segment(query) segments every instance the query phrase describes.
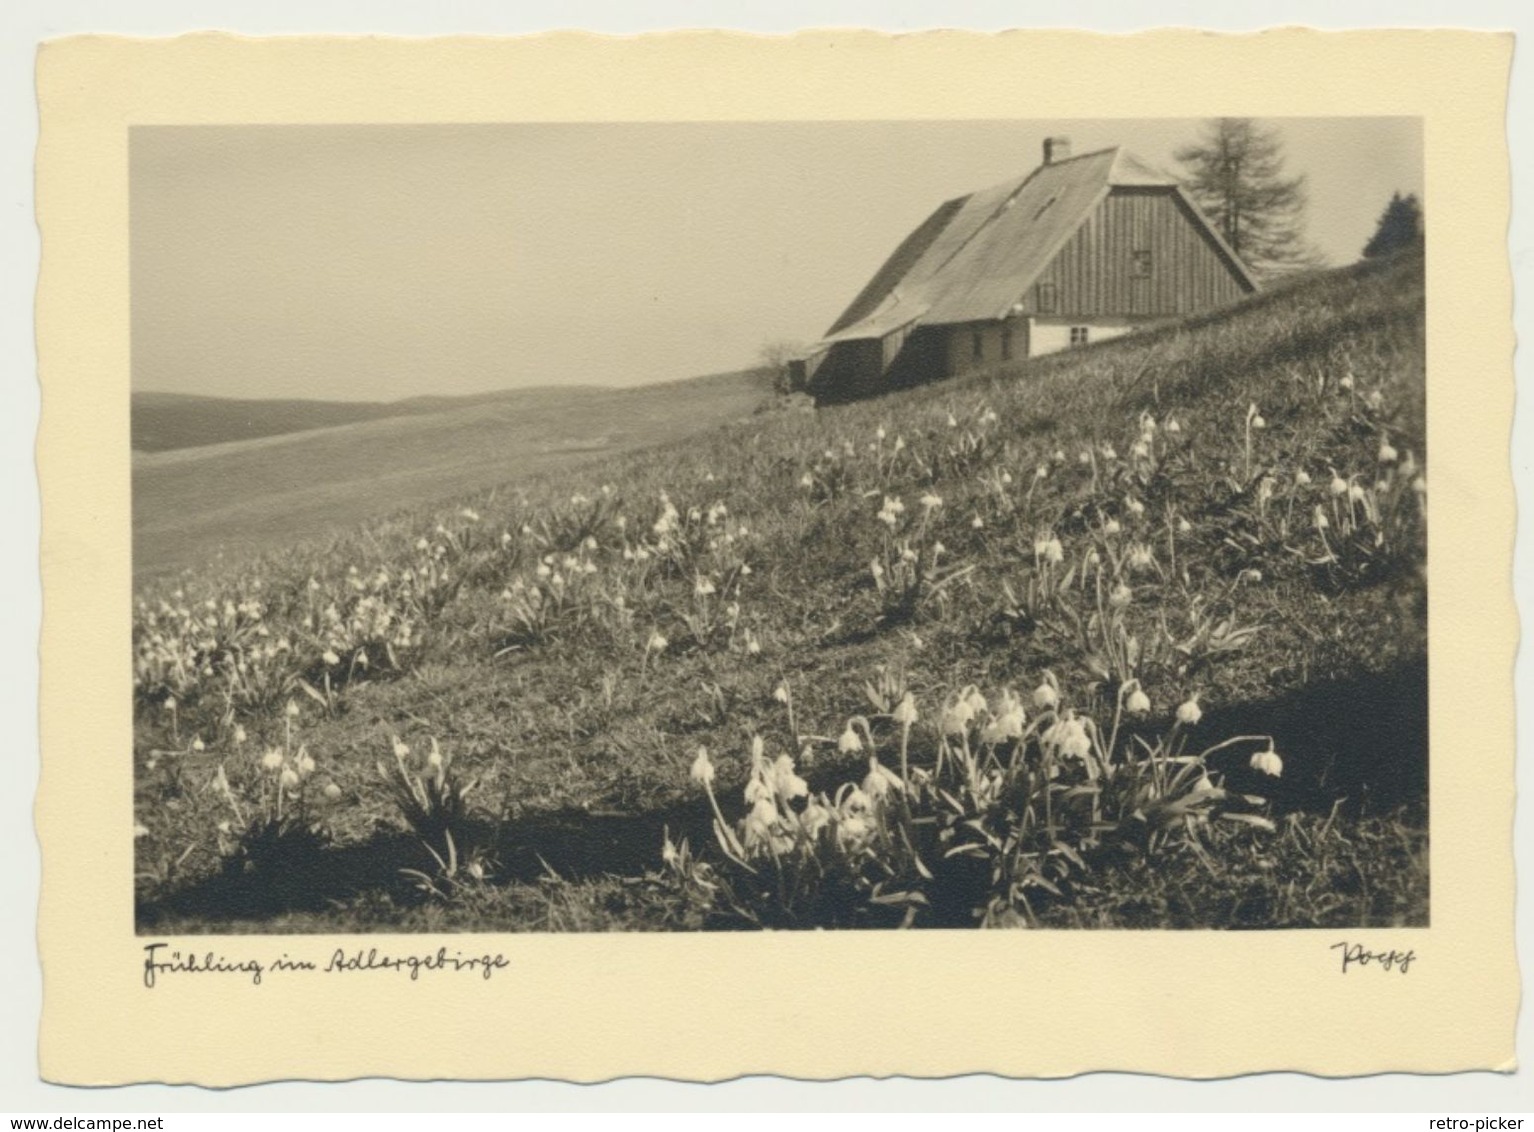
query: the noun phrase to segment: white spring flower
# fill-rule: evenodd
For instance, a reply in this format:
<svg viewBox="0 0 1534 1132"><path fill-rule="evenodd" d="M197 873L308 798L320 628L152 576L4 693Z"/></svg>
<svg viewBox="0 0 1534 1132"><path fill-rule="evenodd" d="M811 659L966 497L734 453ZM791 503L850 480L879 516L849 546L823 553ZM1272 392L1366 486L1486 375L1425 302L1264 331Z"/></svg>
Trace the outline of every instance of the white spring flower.
<svg viewBox="0 0 1534 1132"><path fill-rule="evenodd" d="M1397 461L1398 457L1398 451L1389 443L1388 439L1384 439L1381 443L1378 454L1379 463L1393 463Z"/></svg>
<svg viewBox="0 0 1534 1132"><path fill-rule="evenodd" d="M974 717L974 711L967 702L962 699L945 707L940 722L942 732L946 735L963 735L967 730Z"/></svg>
<svg viewBox="0 0 1534 1132"><path fill-rule="evenodd" d="M340 658L333 650L327 649L322 655L322 660L327 666L334 667L340 664Z"/></svg>
<svg viewBox="0 0 1534 1132"><path fill-rule="evenodd" d="M1032 694L1033 702L1036 708L1047 710L1056 708L1060 700L1059 691L1053 680L1047 678L1045 682L1041 682Z"/></svg>
<svg viewBox="0 0 1534 1132"><path fill-rule="evenodd" d="M914 699L911 693L907 692L897 706L892 714L894 721L905 727L911 727L919 718Z"/></svg>
<svg viewBox="0 0 1534 1132"><path fill-rule="evenodd" d="M929 491L920 498L920 504L925 510L930 511L941 507L944 504L942 498L935 493Z"/></svg>
<svg viewBox="0 0 1534 1132"><path fill-rule="evenodd" d="M697 750L696 755L689 772L691 780L706 788L710 788L715 778L715 769L711 761L706 747L700 745Z"/></svg>
<svg viewBox="0 0 1534 1132"><path fill-rule="evenodd" d="M897 435L893 445L893 450L898 453L904 450L907 445L902 436Z"/></svg>
<svg viewBox="0 0 1534 1132"><path fill-rule="evenodd" d="M808 796L808 783L796 773L793 759L787 754L781 754L772 764L772 783L777 796L785 802Z"/></svg>
<svg viewBox="0 0 1534 1132"><path fill-rule="evenodd" d="M200 752L205 749L205 745L203 741L200 737L195 737L191 745L193 751Z"/></svg>
<svg viewBox="0 0 1534 1132"><path fill-rule="evenodd" d="M869 772L862 785L862 792L875 802L882 802L891 792L904 792L904 784L898 776L881 764L876 755L871 755L869 761Z"/></svg>
<svg viewBox="0 0 1534 1132"><path fill-rule="evenodd" d="M1149 698L1145 692L1137 686L1125 700L1125 710L1134 715L1147 715L1151 709L1151 704Z"/></svg>
<svg viewBox="0 0 1534 1132"><path fill-rule="evenodd" d="M1021 702L1011 691L1003 690L998 707L982 731L981 739L983 743L994 746L1000 743L1021 738L1026 724L1026 716Z"/></svg>
<svg viewBox="0 0 1534 1132"><path fill-rule="evenodd" d="M647 651L658 653L665 651L669 644L668 639L657 630L653 630L647 642Z"/></svg>
<svg viewBox="0 0 1534 1132"><path fill-rule="evenodd" d="M1272 777L1280 777L1283 770L1283 761L1277 752L1271 746L1266 750L1255 753L1250 760L1251 768Z"/></svg>
<svg viewBox="0 0 1534 1132"><path fill-rule="evenodd" d="M897 525L900 515L904 513L905 508L900 499L895 497L885 496L877 518L893 529Z"/></svg>
<svg viewBox="0 0 1534 1132"><path fill-rule="evenodd" d="M1335 472L1329 486L1329 490L1332 495L1340 497L1347 494L1349 489L1348 482Z"/></svg>
<svg viewBox="0 0 1534 1132"><path fill-rule="evenodd" d="M247 734L243 725L238 724L234 727L233 734L233 741L235 745L243 745L247 740Z"/></svg>
<svg viewBox="0 0 1534 1132"><path fill-rule="evenodd" d="M299 714L300 710L297 703L293 700L289 699L286 704L284 711L287 718L296 718Z"/></svg>
<svg viewBox="0 0 1534 1132"><path fill-rule="evenodd" d="M876 439L881 442L885 439L887 434L885 428L881 425L876 428Z"/></svg>
<svg viewBox="0 0 1534 1132"><path fill-rule="evenodd" d="M1313 521L1316 529L1320 531L1324 531L1329 528L1330 524L1329 519L1323 507L1319 504L1314 508Z"/></svg>
<svg viewBox="0 0 1534 1132"><path fill-rule="evenodd" d="M296 768L298 773L303 776L307 776L313 772L316 766L315 760L309 754L305 748L300 748L296 761Z"/></svg>
<svg viewBox="0 0 1534 1132"><path fill-rule="evenodd" d="M1103 525L1103 534L1110 536L1119 534L1122 528L1118 520L1113 518L1108 518Z"/></svg>
<svg viewBox="0 0 1534 1132"><path fill-rule="evenodd" d="M983 518L977 514L973 516L970 524L973 529L978 530L983 529L985 525Z"/></svg>
<svg viewBox="0 0 1534 1132"><path fill-rule="evenodd" d="M774 690L773 695L774 700L781 704L788 704L792 695L786 681L778 684Z"/></svg>
<svg viewBox="0 0 1534 1132"><path fill-rule="evenodd" d="M1049 727L1040 738L1045 745L1053 748L1060 757L1084 760L1091 754L1092 748L1091 741L1083 722L1073 714L1068 713Z"/></svg>
<svg viewBox="0 0 1534 1132"><path fill-rule="evenodd" d="M1000 474L999 481L1002 486L1009 486L1013 483L1013 479L1009 471L1003 470Z"/></svg>
<svg viewBox="0 0 1534 1132"><path fill-rule="evenodd" d="M176 698L173 696L167 696L163 703L164 710L174 713L177 709L178 705Z"/></svg>
<svg viewBox="0 0 1534 1132"><path fill-rule="evenodd" d="M773 846L778 840L775 835L780 818L777 808L770 797L759 797L743 822L743 839L747 848L753 848L759 845Z"/></svg>
<svg viewBox="0 0 1534 1132"><path fill-rule="evenodd" d="M1133 592L1124 582L1118 582L1109 593L1109 605L1117 610L1127 607L1133 599Z"/></svg>
<svg viewBox="0 0 1534 1132"><path fill-rule="evenodd" d="M860 753L863 748L863 741L849 720L838 740L837 748L840 753L845 754Z"/></svg>
<svg viewBox="0 0 1534 1132"><path fill-rule="evenodd" d="M1340 379L1339 385L1342 390L1349 391L1353 390L1355 386L1355 378L1350 371Z"/></svg>
<svg viewBox="0 0 1534 1132"><path fill-rule="evenodd" d="M949 428L958 428L958 422L954 414L950 412L947 417L947 423Z"/></svg>
<svg viewBox="0 0 1534 1132"><path fill-rule="evenodd" d="M807 470L801 477L799 482L801 487L805 489L811 489L814 485L814 476Z"/></svg>
<svg viewBox="0 0 1534 1132"><path fill-rule="evenodd" d="M1364 488L1358 484L1352 484L1348 490L1348 494L1351 501L1356 502L1361 502L1365 499L1366 493Z"/></svg>
<svg viewBox="0 0 1534 1132"><path fill-rule="evenodd" d="M1264 417L1260 415L1255 415L1251 421L1251 426L1253 430L1262 430L1266 428L1266 422Z"/></svg>
<svg viewBox="0 0 1534 1132"><path fill-rule="evenodd" d="M1137 517L1142 516L1145 510L1144 504L1134 497L1130 496L1125 498L1125 505L1129 512Z"/></svg>
<svg viewBox="0 0 1534 1132"><path fill-rule="evenodd" d="M1297 486L1307 486L1311 484L1311 476L1302 468L1296 471L1294 479Z"/></svg>
<svg viewBox="0 0 1534 1132"><path fill-rule="evenodd" d="M1191 522L1185 517L1179 517L1177 525L1177 531L1184 534L1189 533L1193 530Z"/></svg>
<svg viewBox="0 0 1534 1132"><path fill-rule="evenodd" d="M342 795L342 790L336 783L332 782L326 785L322 792L325 799L333 802L339 800Z"/></svg>
<svg viewBox="0 0 1534 1132"><path fill-rule="evenodd" d="M1147 572L1154 568L1155 562L1153 553L1148 546L1142 543L1136 543L1131 547L1128 558L1128 566L1132 572Z"/></svg>
<svg viewBox="0 0 1534 1132"><path fill-rule="evenodd" d="M1366 402L1370 409L1377 411L1381 408L1383 401L1383 395L1380 390L1376 389L1370 391L1366 398Z"/></svg>
<svg viewBox="0 0 1534 1132"><path fill-rule="evenodd" d="M715 594L716 590L714 585L710 579L703 575L699 575L696 577L694 590L695 596L703 597Z"/></svg>
<svg viewBox="0 0 1534 1132"><path fill-rule="evenodd" d="M1193 726L1198 724L1203 714L1196 694L1186 700L1177 708L1176 718L1179 723L1188 726Z"/></svg>
<svg viewBox="0 0 1534 1132"><path fill-rule="evenodd" d="M1169 418L1165 425L1165 431L1169 433L1176 434L1181 432L1181 426L1177 419L1173 418Z"/></svg>

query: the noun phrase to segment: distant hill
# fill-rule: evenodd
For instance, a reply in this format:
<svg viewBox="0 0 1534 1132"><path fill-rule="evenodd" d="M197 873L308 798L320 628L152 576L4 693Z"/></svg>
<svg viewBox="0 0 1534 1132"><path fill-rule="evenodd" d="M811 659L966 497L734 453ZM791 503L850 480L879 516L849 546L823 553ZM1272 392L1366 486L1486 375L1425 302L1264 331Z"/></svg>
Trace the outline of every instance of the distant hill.
<svg viewBox="0 0 1534 1132"><path fill-rule="evenodd" d="M627 389L539 387L466 398L420 398L388 405L298 401L250 402L141 393L134 400L135 448L142 418L155 421L161 438L181 438L181 444L136 451L133 462L134 568L139 579L221 557L228 561L342 531L397 510L517 482L533 474L685 437L750 415L771 397L771 381L759 371L745 371ZM259 435L239 430L266 427Z"/></svg>
<svg viewBox="0 0 1534 1132"><path fill-rule="evenodd" d="M596 386L539 387L457 397L423 396L393 402L286 399L239 399L156 392L135 392L131 400L131 448L136 452L156 452L260 438L374 420L436 412L455 407L548 396L553 392L564 398L602 390Z"/></svg>

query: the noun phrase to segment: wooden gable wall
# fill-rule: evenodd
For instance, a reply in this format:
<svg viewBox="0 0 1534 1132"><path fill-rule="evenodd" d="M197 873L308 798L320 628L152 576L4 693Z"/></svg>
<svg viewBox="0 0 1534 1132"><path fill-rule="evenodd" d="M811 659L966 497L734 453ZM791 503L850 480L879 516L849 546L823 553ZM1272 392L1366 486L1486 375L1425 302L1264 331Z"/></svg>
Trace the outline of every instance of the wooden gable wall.
<svg viewBox="0 0 1534 1132"><path fill-rule="evenodd" d="M1102 315L1160 317L1191 314L1236 300L1250 292L1205 231L1172 189L1114 189L1055 256L1022 300L1026 313L1042 315ZM1136 256L1135 252L1149 252L1149 260Z"/></svg>

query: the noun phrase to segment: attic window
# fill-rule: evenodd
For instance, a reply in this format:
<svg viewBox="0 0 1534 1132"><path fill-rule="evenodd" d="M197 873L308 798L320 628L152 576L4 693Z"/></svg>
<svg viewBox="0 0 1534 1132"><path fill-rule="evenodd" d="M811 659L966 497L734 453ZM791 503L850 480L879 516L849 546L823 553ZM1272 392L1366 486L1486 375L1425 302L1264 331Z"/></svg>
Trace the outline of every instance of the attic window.
<svg viewBox="0 0 1534 1132"><path fill-rule="evenodd" d="M1152 253L1148 250L1134 250L1132 254L1132 278L1149 278L1152 273Z"/></svg>
<svg viewBox="0 0 1534 1132"><path fill-rule="evenodd" d="M1002 361L1011 360L1013 352L1013 331L1011 326L1004 324L1001 330L1000 349Z"/></svg>
<svg viewBox="0 0 1534 1132"><path fill-rule="evenodd" d="M1056 286L1052 283L1045 282L1037 284L1036 293L1036 303L1039 313L1051 313L1055 312L1057 305Z"/></svg>
<svg viewBox="0 0 1534 1132"><path fill-rule="evenodd" d="M971 344L972 361L979 362L983 360L983 339L981 331L978 329L972 330Z"/></svg>
<svg viewBox="0 0 1534 1132"><path fill-rule="evenodd" d="M1083 326L1074 326L1070 328L1070 347L1079 347L1087 345L1089 340L1089 331L1087 327Z"/></svg>

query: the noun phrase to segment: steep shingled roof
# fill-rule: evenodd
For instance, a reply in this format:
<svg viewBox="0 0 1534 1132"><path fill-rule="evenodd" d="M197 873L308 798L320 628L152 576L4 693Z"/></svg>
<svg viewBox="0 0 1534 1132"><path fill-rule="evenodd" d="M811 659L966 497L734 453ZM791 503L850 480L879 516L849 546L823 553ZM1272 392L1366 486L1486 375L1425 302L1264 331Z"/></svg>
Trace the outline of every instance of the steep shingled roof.
<svg viewBox="0 0 1534 1132"><path fill-rule="evenodd" d="M1165 187L1185 196L1175 180L1117 146L1039 166L1032 173L944 203L902 243L825 336L824 342L881 337L914 323L937 325L998 319L1007 312L1114 187ZM1207 222L1208 233L1239 275L1251 282L1244 266ZM1191 214L1201 216L1189 200Z"/></svg>

